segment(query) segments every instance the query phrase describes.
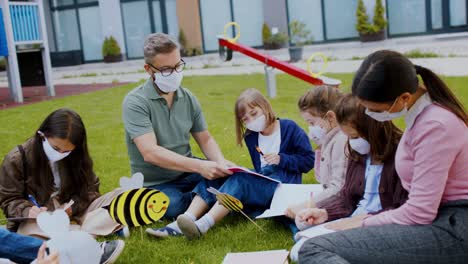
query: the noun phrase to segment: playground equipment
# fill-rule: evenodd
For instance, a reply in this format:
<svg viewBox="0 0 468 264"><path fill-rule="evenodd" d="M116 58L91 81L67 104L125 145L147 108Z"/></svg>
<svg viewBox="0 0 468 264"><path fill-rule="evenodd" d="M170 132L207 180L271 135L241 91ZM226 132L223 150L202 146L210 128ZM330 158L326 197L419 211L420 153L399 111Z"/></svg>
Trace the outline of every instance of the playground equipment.
<svg viewBox="0 0 468 264"><path fill-rule="evenodd" d="M323 74L327 65L327 59L325 55L321 53L314 53L308 60L308 71L286 62L281 61L269 55L262 53L255 49L238 43L236 42L240 37L240 28L238 24L234 22L231 22L225 25L223 35L218 35L219 52L220 58L224 61L230 61L233 56L233 51L236 51L259 61L265 64L265 71L268 96L274 98L276 95L276 81L274 69L278 69L284 72L316 86L325 84L338 87L342 81L323 76ZM313 73L311 69L311 63L313 62L314 58L319 56L323 58L323 69L317 73ZM235 26L236 34L234 38L229 38L227 35L227 31L231 26Z"/></svg>
<svg viewBox="0 0 468 264"><path fill-rule="evenodd" d="M47 34L42 0L25 1L19 2L4 0L0 0L0 6L1 10L0 15L0 47L6 43L7 49L4 49L1 56L6 56L7 60L7 70L9 83L10 95L15 102L23 103L23 97L21 79L18 60L18 53L31 52L31 50L40 50L42 57L43 72L48 95L55 96L55 90L52 82L51 69L51 65ZM2 30L6 34L1 34Z"/></svg>

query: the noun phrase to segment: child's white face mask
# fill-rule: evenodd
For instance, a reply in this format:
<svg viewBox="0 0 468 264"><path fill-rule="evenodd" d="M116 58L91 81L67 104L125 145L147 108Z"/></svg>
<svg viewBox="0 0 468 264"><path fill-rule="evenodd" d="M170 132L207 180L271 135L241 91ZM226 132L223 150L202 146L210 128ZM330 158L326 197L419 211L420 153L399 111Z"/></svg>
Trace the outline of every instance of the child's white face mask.
<svg viewBox="0 0 468 264"><path fill-rule="evenodd" d="M314 125L316 126L309 126L309 131L308 135L310 139L314 141L315 144L320 145L321 145L323 137L327 134L327 131L323 128L318 125Z"/></svg>
<svg viewBox="0 0 468 264"><path fill-rule="evenodd" d="M266 117L263 113L262 115L255 119L245 124L246 128L252 131L256 132L260 132L264 130L266 126Z"/></svg>
<svg viewBox="0 0 468 264"><path fill-rule="evenodd" d="M349 143L352 149L361 154L362 155L367 155L370 151L370 145L368 141L362 138L357 138L355 139L349 139Z"/></svg>
<svg viewBox="0 0 468 264"><path fill-rule="evenodd" d="M50 144L47 138L41 131L38 131L38 133L42 136L43 140L42 141L43 149L46 155L50 162L56 162L65 158L71 153L71 151L65 152L62 153L54 149Z"/></svg>

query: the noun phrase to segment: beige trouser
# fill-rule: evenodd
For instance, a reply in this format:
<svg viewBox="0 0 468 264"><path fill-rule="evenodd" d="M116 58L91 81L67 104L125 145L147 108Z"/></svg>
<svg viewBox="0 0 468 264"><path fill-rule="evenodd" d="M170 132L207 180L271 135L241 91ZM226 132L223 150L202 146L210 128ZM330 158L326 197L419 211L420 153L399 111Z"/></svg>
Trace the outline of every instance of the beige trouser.
<svg viewBox="0 0 468 264"><path fill-rule="evenodd" d="M81 225L74 223L70 223L70 230L73 231L79 230L84 231L94 236L103 236L108 235L121 228L122 226L114 221L110 216L107 210L101 207L109 205L115 197L124 192L122 189L118 188L99 197L92 202L85 213L80 219ZM29 220L20 224L17 233L27 235L48 239L48 235L43 232L37 224L35 220ZM54 199L55 210L62 208L65 206L60 204Z"/></svg>

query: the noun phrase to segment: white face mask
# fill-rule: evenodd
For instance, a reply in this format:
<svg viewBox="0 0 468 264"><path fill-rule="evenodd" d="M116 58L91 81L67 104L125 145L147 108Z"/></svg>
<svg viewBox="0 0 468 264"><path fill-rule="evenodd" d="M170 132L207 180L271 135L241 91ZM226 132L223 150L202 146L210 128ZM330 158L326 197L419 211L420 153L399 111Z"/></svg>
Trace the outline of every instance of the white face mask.
<svg viewBox="0 0 468 264"><path fill-rule="evenodd" d="M366 108L365 113L372 118L377 121L382 122L389 121L406 115L408 111L407 107L405 105L405 107L402 111L394 113L391 113L387 111L381 112L375 112L371 111Z"/></svg>
<svg viewBox="0 0 468 264"><path fill-rule="evenodd" d="M168 93L176 91L180 86L183 78L183 73L181 72L173 71L172 75L166 76L162 76L161 72L154 73L154 82L161 91L165 93Z"/></svg>
<svg viewBox="0 0 468 264"><path fill-rule="evenodd" d="M42 132L39 131L38 133L43 136L43 142L42 140L43 148L43 149L50 162L56 162L63 159L68 156L71 152L71 151L61 153L54 149L50 144L47 139Z"/></svg>
<svg viewBox="0 0 468 264"><path fill-rule="evenodd" d="M266 126L266 118L264 114L263 114L251 122L245 124L246 128L252 131L256 132L260 132L264 130Z"/></svg>
<svg viewBox="0 0 468 264"><path fill-rule="evenodd" d="M317 125L313 126L309 126L309 131L308 135L310 139L314 141L317 145L320 145L323 138L326 135L327 131L323 128Z"/></svg>
<svg viewBox="0 0 468 264"><path fill-rule="evenodd" d="M366 108L365 113L372 118L377 121L382 122L388 121L405 116L408 112L408 111L406 103L405 102L405 106L403 110L399 112L392 113L388 112L393 108L394 104L395 106L396 100L393 105L389 108L389 110L381 112L373 112Z"/></svg>
<svg viewBox="0 0 468 264"><path fill-rule="evenodd" d="M370 151L370 145L368 141L362 138L357 138L355 139L349 139L349 143L352 149L361 154L362 155L367 155Z"/></svg>

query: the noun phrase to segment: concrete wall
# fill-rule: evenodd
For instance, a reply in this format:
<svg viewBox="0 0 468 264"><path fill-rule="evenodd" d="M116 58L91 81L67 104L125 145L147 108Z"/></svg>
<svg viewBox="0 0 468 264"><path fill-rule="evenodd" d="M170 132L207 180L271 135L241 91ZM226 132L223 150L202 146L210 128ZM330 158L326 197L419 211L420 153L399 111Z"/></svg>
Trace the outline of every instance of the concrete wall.
<svg viewBox="0 0 468 264"><path fill-rule="evenodd" d="M179 27L184 31L187 41L187 46L191 48L197 47L202 48L202 44L201 23L199 13L199 4L198 0L177 0L177 12Z"/></svg>
<svg viewBox="0 0 468 264"><path fill-rule="evenodd" d="M286 0L263 0L264 17L264 21L270 28L274 27L278 28L280 32L284 32L287 33L288 31L287 15L286 8Z"/></svg>
<svg viewBox="0 0 468 264"><path fill-rule="evenodd" d="M123 28L120 0L99 0L99 6L101 18L101 23L103 38L112 36L116 39L120 46L123 55L125 55L126 50L125 45L125 41Z"/></svg>

